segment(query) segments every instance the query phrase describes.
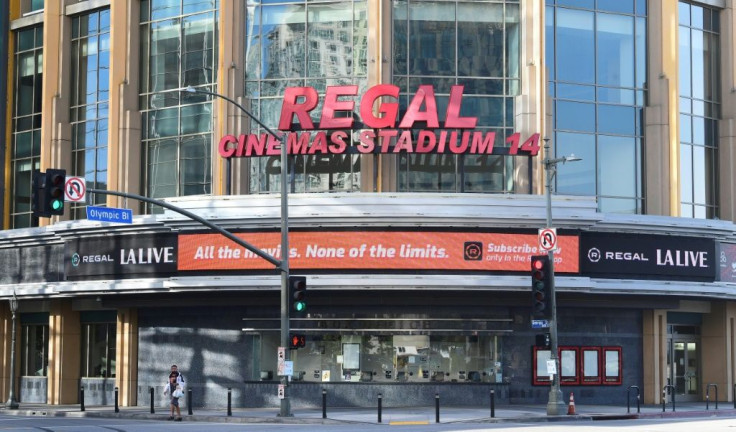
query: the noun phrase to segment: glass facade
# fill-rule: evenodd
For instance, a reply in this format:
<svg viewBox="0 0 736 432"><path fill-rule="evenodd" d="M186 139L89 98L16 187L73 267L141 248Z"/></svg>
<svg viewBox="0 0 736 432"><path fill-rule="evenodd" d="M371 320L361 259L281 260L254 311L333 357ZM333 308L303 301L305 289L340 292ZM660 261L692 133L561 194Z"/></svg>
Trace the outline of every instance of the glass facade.
<svg viewBox="0 0 736 432"><path fill-rule="evenodd" d="M22 322L21 327L21 338L20 342L21 352L21 361L20 376L47 376L48 360L49 326L48 324ZM42 314L33 314L45 319L48 323L48 314L40 313ZM22 318L21 321L26 321Z"/></svg>
<svg viewBox="0 0 736 432"><path fill-rule="evenodd" d="M10 208L11 228L24 228L38 225L38 221L31 213L32 171L40 169L42 78L43 56L43 28L38 26L17 31L15 35L15 52L14 57L15 71L14 88L15 92L12 116L12 147L10 151L12 184L12 194Z"/></svg>
<svg viewBox="0 0 736 432"><path fill-rule="evenodd" d="M338 334L334 335L307 335L305 347L292 351L291 357L294 362L294 378L301 381L322 382L474 382L503 383L502 352L502 337L495 335L470 336L464 335L451 336L429 335L357 335ZM264 380L276 378L273 353L278 346L278 335L265 334L260 341L260 377Z"/></svg>
<svg viewBox="0 0 736 432"><path fill-rule="evenodd" d="M108 162L108 116L110 61L110 12L108 8L72 18L72 25L71 113L72 139L72 173L77 176L84 176L88 188L107 189ZM72 209L74 219L82 219L86 217L85 208L75 204ZM105 204L106 197L101 194L94 194L94 204Z"/></svg>
<svg viewBox="0 0 736 432"><path fill-rule="evenodd" d="M186 195L209 194L212 188L212 102L205 96L181 92L189 86L216 93L215 83L217 74L217 34L218 0L141 0L141 19L140 76L141 80L142 140L145 157L144 174L145 195L152 198L160 198Z"/></svg>
<svg viewBox="0 0 736 432"><path fill-rule="evenodd" d="M546 62L549 73L548 95L553 101L553 149L556 157L573 154L583 160L571 164L559 165L557 178L556 191L562 194L597 196L599 211L618 213L643 213L642 171L643 111L646 95L646 14L646 0L597 1L589 0L546 0Z"/></svg>
<svg viewBox="0 0 736 432"><path fill-rule="evenodd" d="M464 85L464 94L461 115L478 117L477 130L497 132L495 146L507 146L505 139L514 132L514 97L520 93L520 22L518 1L430 1L394 0L393 5L393 83L401 88L400 102L401 112L405 112L412 96L420 84L434 84L440 123L444 120L451 85ZM513 192L514 157L504 156L436 154L401 154L398 159L398 190L404 191Z"/></svg>
<svg viewBox="0 0 736 432"><path fill-rule="evenodd" d="M358 94L364 93L367 85L367 15L366 2L361 0L315 2L302 0L292 1L247 2L246 37L246 95L251 104L250 108L253 114L269 127L274 128L278 124L283 92L286 87L311 86L323 97L326 86L347 85L358 85ZM291 157L291 190L296 192L352 191L360 188L360 158L356 155L306 155ZM280 192L280 157L275 157L250 158L250 193ZM310 113L316 122L321 111L319 107ZM354 117L360 107L356 103Z"/></svg>
<svg viewBox="0 0 736 432"><path fill-rule="evenodd" d="M681 212L682 217L705 218L713 218L718 216L718 193L717 189L718 169L718 119L720 115L720 42L719 11L705 6L680 1L678 14L679 18L679 82L680 140Z"/></svg>
<svg viewBox="0 0 736 432"><path fill-rule="evenodd" d="M97 377L106 378L115 377L116 373L116 323L82 323L81 342L82 351L81 355L82 377Z"/></svg>

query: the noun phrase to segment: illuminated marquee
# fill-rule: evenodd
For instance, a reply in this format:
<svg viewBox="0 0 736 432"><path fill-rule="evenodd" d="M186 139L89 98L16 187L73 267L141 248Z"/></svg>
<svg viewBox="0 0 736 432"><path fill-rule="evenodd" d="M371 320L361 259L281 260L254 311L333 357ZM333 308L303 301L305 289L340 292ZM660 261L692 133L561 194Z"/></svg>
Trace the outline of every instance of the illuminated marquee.
<svg viewBox="0 0 736 432"><path fill-rule="evenodd" d="M287 154L316 155L355 153L412 153L495 154L535 156L539 150L539 134L535 133L522 143L520 133L515 133L505 139L508 147L494 148L495 132L473 131L477 124L477 117L460 117L464 85L454 85L451 89L444 124L440 124L433 85L420 85L405 113L399 121L399 102L380 102L385 98L399 99L399 86L382 84L369 88L360 100L359 111L362 125L356 125L354 119L350 114L355 110L355 97L358 91L358 85L331 86L327 87L322 107L319 124L315 125L309 113L319 106L320 97L313 87L289 87L285 91L278 128L286 134ZM219 142L219 153L222 158L242 157L279 156L281 143L279 139L266 133L256 134L226 135ZM355 139L351 136L350 129L359 128ZM298 131L293 126L295 116L300 126ZM415 124L420 124L424 128L415 133Z"/></svg>

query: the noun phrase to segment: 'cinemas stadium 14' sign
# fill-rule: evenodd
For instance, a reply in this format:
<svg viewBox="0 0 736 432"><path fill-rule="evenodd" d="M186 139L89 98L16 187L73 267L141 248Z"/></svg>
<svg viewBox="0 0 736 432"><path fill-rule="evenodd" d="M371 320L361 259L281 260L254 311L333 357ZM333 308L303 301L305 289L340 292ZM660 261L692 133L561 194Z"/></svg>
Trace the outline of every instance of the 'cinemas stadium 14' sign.
<svg viewBox="0 0 736 432"><path fill-rule="evenodd" d="M399 107L398 102L379 101L387 97L398 99L400 87L394 85L382 84L369 88L359 101L359 111L362 125L356 125L352 116L346 114L354 112L358 85L327 86L318 125L314 124L310 114L321 103L317 91L311 87L288 87L285 91L278 128L286 133L287 153L307 155L317 154L374 153L426 153L536 155L539 149L539 133L534 134L522 142L519 132L506 138L507 147L494 148L495 131L473 131L477 123L477 117L464 117L460 115L463 96L463 85L454 85L451 89L444 124L440 125L436 100L433 85L421 85L412 100L403 116L398 119ZM219 142L219 153L223 158L240 157L279 156L281 143L279 139L266 133L235 136L226 134ZM349 130L355 128L360 129L355 144ZM299 131L293 128L294 116L299 121ZM423 128L414 137L413 133L417 123Z"/></svg>

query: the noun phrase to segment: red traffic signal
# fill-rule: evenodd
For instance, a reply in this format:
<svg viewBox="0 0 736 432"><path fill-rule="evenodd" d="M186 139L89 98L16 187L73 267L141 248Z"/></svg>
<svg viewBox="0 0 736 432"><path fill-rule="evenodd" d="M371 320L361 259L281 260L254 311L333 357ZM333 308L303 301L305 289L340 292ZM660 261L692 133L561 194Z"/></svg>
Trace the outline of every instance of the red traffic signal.
<svg viewBox="0 0 736 432"><path fill-rule="evenodd" d="M532 285L533 302L532 309L532 314L537 317L549 317L551 312L551 307L550 302L551 298L550 293L552 281L552 272L548 255L537 255L531 257Z"/></svg>
<svg viewBox="0 0 736 432"><path fill-rule="evenodd" d="M306 340L306 336L303 334L290 334L289 340L289 344L291 349L296 349L300 348L305 347Z"/></svg>

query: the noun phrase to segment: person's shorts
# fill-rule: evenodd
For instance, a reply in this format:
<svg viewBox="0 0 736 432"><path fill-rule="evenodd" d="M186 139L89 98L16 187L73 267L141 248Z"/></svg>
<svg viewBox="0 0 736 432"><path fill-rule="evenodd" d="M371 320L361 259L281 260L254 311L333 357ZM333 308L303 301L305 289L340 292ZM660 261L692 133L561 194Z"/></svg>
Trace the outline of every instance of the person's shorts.
<svg viewBox="0 0 736 432"><path fill-rule="evenodd" d="M174 406L178 407L179 405L179 398L174 398L172 397L170 402L172 406Z"/></svg>

